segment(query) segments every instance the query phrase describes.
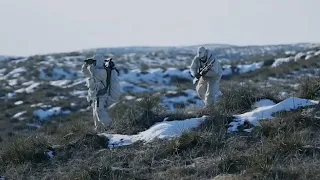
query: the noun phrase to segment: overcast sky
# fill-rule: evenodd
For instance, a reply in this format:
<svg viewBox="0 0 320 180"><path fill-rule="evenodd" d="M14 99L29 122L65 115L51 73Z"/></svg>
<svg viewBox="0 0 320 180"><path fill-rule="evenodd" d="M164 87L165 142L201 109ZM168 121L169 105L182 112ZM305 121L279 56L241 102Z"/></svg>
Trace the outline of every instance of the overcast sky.
<svg viewBox="0 0 320 180"><path fill-rule="evenodd" d="M220 43L240 45L251 45L274 44L305 42L320 42L320 0L315 0L0 0L0 55L29 55L54 52L64 52L83 49L101 47L135 46L139 45L148 46L155 45L159 46L170 45L191 45L205 43Z"/></svg>

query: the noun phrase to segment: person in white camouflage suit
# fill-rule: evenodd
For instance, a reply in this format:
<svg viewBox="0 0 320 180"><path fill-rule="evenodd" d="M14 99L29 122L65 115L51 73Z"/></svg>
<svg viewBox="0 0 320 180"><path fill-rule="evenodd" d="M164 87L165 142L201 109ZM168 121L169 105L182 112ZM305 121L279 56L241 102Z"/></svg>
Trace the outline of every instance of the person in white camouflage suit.
<svg viewBox="0 0 320 180"><path fill-rule="evenodd" d="M86 85L89 88L88 93L87 100L90 104L93 110L93 117L95 126L95 130L98 130L99 124L103 125L104 129L108 127L112 124L112 119L108 116L107 108L118 100L121 94L120 91L120 86L118 77L119 73L117 69L114 67L114 63L110 60L105 65L105 60L103 56L98 54L91 59L91 63L86 62L82 66L82 71L86 78L87 78Z"/></svg>
<svg viewBox="0 0 320 180"><path fill-rule="evenodd" d="M217 103L218 98L221 94L220 90L219 85L222 75L222 68L220 62L214 58L214 57L211 51L206 48L202 46L197 49L197 54L194 58L192 62L190 67L190 71L191 75L195 78L193 83L197 83L196 88L196 90L199 96L204 102L206 107L214 104Z"/></svg>

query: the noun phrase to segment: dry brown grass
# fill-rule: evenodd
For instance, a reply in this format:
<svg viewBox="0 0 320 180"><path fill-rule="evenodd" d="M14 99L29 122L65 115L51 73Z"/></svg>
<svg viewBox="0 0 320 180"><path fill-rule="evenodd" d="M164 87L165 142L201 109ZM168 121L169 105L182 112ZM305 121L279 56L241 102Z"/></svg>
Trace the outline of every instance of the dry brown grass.
<svg viewBox="0 0 320 180"><path fill-rule="evenodd" d="M320 82L320 77L318 76L311 77L307 76L300 79L299 89L298 96L302 98L310 99L314 99L317 95L318 92L319 94Z"/></svg>

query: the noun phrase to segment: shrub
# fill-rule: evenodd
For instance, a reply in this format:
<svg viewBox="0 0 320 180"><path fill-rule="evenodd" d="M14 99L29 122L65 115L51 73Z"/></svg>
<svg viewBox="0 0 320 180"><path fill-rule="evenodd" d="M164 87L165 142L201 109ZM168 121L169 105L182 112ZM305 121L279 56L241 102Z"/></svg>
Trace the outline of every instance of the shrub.
<svg viewBox="0 0 320 180"><path fill-rule="evenodd" d="M233 83L228 86L227 87L222 89L223 95L219 103L220 111L239 113L239 112L243 112L250 109L255 102L260 100L263 99L269 99L277 102L279 101L276 97L277 93L273 90L269 88L259 88L249 84L237 84Z"/></svg>
<svg viewBox="0 0 320 180"><path fill-rule="evenodd" d="M274 59L267 59L269 60L265 60L263 66L264 66L268 67L272 65L275 61Z"/></svg>
<svg viewBox="0 0 320 180"><path fill-rule="evenodd" d="M151 126L155 123L163 120L160 114L162 110L160 103L160 98L157 96L149 96L145 97L140 101L129 104L120 103L110 110L110 115L113 119L114 125L113 123L113 127L116 132L122 133L133 134L142 131Z"/></svg>
<svg viewBox="0 0 320 180"><path fill-rule="evenodd" d="M316 95L317 91L319 91L320 85L320 78L318 77L312 77L306 76L308 77L304 77L300 80L298 96L302 98L310 99L314 99Z"/></svg>
<svg viewBox="0 0 320 180"><path fill-rule="evenodd" d="M18 137L4 145L3 148L0 153L0 156L5 165L10 163L17 164L18 164L26 162L41 162L47 160L48 158L47 154L44 152L48 151L49 144L45 138L38 135L39 136Z"/></svg>

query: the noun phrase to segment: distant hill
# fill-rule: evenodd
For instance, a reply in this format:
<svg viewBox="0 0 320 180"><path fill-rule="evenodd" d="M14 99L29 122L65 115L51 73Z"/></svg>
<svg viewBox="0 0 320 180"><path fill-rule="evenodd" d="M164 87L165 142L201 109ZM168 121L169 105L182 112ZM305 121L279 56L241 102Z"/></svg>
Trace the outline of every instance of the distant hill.
<svg viewBox="0 0 320 180"><path fill-rule="evenodd" d="M249 56L262 55L274 55L282 52L289 51L301 51L315 47L320 46L320 44L310 43L298 43L296 44L290 44L268 45L246 46L239 46L223 44L206 44L202 45L210 49L215 53L218 58L239 59L245 58ZM173 53L195 53L196 49L201 45L195 45L193 46L166 46L162 47L158 46L150 47L143 46L129 47L103 48L83 50L82 53L103 53L110 54L108 53L117 54L140 53L144 53L161 51L165 51Z"/></svg>

